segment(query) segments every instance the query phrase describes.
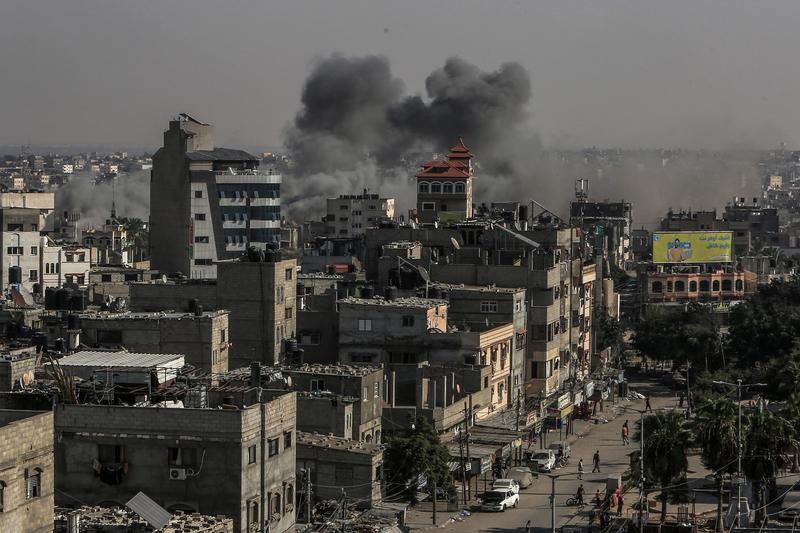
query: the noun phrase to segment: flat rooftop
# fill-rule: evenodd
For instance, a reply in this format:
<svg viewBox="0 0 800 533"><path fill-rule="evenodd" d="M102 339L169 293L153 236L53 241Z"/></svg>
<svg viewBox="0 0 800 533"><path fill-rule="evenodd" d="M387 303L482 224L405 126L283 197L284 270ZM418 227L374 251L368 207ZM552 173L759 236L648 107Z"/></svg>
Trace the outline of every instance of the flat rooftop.
<svg viewBox="0 0 800 533"><path fill-rule="evenodd" d="M459 290L485 293L508 294L513 294L526 290L524 287L512 288L489 286L468 285L462 284L436 283L431 283L428 288L436 288L451 291Z"/></svg>
<svg viewBox="0 0 800 533"><path fill-rule="evenodd" d="M382 451L384 447L380 444L368 443L354 440L342 437L297 431L297 444L327 449L331 449L373 455Z"/></svg>
<svg viewBox="0 0 800 533"><path fill-rule="evenodd" d="M331 274L320 272L313 272L311 273L302 273L298 274L298 279L315 279L338 280L344 280L344 276L341 274Z"/></svg>
<svg viewBox="0 0 800 533"><path fill-rule="evenodd" d="M302 365L281 367L281 370L288 373L305 373L317 375L337 375L364 376L381 371L381 367L365 365L325 364L304 364Z"/></svg>
<svg viewBox="0 0 800 533"><path fill-rule="evenodd" d="M353 297L348 297L343 299L338 300L338 303L357 305L381 307L411 308L426 309L434 308L449 303L445 300L415 297L404 297L388 300L382 297L375 297L370 299Z"/></svg>
<svg viewBox="0 0 800 533"><path fill-rule="evenodd" d="M120 312L116 313L112 312L96 312L82 313L79 315L81 319L94 320L178 320L187 319L192 320L202 318L212 318L230 313L226 310L217 310L215 311L205 311L200 315L190 312L177 312L173 311L165 312Z"/></svg>

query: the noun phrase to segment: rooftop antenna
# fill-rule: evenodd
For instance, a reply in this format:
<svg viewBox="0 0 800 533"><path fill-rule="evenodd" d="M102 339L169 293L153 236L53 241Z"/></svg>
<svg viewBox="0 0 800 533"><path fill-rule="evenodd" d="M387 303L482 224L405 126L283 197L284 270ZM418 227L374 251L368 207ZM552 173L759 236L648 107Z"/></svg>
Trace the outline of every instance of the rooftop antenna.
<svg viewBox="0 0 800 533"><path fill-rule="evenodd" d="M111 219L116 219L115 197L115 190L116 180L112 180L112 202L111 215Z"/></svg>

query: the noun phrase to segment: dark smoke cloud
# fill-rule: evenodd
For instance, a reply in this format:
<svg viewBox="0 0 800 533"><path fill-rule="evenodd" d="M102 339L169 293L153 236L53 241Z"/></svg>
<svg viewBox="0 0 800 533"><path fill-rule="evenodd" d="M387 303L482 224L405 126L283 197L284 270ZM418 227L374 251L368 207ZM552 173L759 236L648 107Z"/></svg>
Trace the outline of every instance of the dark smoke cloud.
<svg viewBox="0 0 800 533"><path fill-rule="evenodd" d="M415 194L413 176L416 169L410 164L418 153L445 152L460 134L476 156L476 202L535 199L557 212L566 214L576 178L591 178L594 199L633 199L635 211L647 222L662 216L668 207L714 207L758 185L751 155L695 157L665 161L656 153L634 154L621 164L602 167L578 157L562 157L553 152L546 152L530 123L531 80L527 71L518 63L506 63L488 73L460 58L451 58L427 77L425 84L426 95L404 96L404 82L392 75L388 59L380 56L350 57L335 55L318 61L303 86L300 110L285 132L286 143L295 165L285 182L287 213L294 220L320 218L327 197L358 192L367 186L374 192L398 197L399 213L413 205Z"/></svg>
<svg viewBox="0 0 800 533"><path fill-rule="evenodd" d="M55 196L55 205L57 213L61 214L65 211L77 211L81 216L79 224L80 228L101 227L110 214L113 199L116 200L117 217L140 218L147 221L149 214L149 198L150 176L149 171L138 171L119 175L114 186L109 182L95 184L93 178L87 175L76 175L66 184L57 190Z"/></svg>

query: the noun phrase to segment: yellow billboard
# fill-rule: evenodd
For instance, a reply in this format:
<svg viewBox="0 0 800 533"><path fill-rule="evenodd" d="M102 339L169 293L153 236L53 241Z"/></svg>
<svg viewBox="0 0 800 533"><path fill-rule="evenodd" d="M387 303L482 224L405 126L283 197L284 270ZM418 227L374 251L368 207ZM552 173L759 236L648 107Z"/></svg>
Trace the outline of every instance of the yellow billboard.
<svg viewBox="0 0 800 533"><path fill-rule="evenodd" d="M654 263L699 263L732 262L732 232L726 231L683 231L681 232L654 232L652 239L652 255Z"/></svg>

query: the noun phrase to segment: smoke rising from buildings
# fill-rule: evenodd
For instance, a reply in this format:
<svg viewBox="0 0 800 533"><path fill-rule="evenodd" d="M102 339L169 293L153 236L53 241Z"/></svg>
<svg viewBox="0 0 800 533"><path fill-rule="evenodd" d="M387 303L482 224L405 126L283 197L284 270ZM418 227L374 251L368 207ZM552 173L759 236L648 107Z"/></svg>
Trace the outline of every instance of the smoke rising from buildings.
<svg viewBox="0 0 800 533"><path fill-rule="evenodd" d="M140 218L147 221L149 214L149 197L150 175L149 171L136 171L119 175L114 184L107 180L96 184L90 175L75 175L68 183L57 189L55 196L55 207L58 214L68 211L74 211L82 214L79 223L80 228L101 227L109 217L113 200L115 199L117 217Z"/></svg>
<svg viewBox="0 0 800 533"><path fill-rule="evenodd" d="M405 83L392 74L388 58L380 56L350 57L335 55L318 60L304 84L299 112L285 131L286 145L296 165L285 182L287 215L292 219L318 218L327 197L357 192L364 188L397 197L401 210L413 206L415 160L446 151L460 134L476 156L476 202L535 199L557 212L566 213L575 178L591 178L595 199L624 199L632 201L643 222L656 219L670 207L715 207L737 195L748 195L758 187L754 165L749 155L693 157L674 161L650 151L606 169L580 157L567 158L543 150L529 110L532 96L531 77L519 63L505 63L493 71L485 71L459 57L452 57L425 79L425 95L404 95Z"/></svg>

